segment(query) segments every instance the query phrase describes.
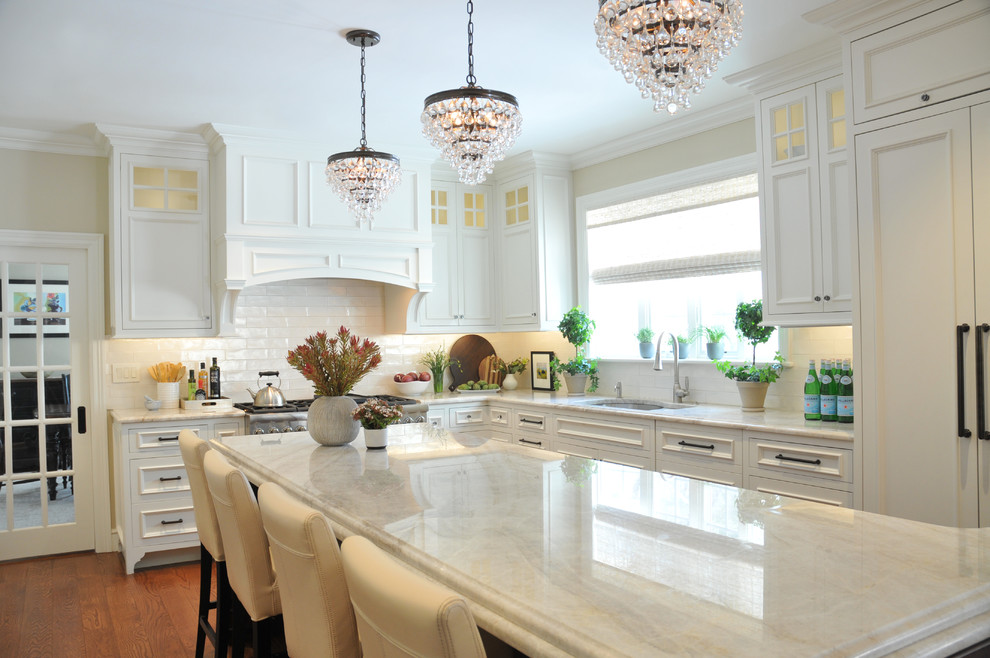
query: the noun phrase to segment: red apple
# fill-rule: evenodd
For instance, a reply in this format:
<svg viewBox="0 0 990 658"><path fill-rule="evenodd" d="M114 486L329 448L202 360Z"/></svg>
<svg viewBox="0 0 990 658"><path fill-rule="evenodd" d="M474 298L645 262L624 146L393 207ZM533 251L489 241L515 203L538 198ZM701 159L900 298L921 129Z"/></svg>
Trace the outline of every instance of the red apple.
<svg viewBox="0 0 990 658"><path fill-rule="evenodd" d="M402 382L406 383L410 382L415 381L412 374L408 374L403 376L402 377Z"/></svg>
<svg viewBox="0 0 990 658"><path fill-rule="evenodd" d="M402 382L403 380L404 375L401 373L399 373L393 376L395 377L393 378L395 382Z"/></svg>
<svg viewBox="0 0 990 658"><path fill-rule="evenodd" d="M418 381L419 377L419 374L415 372L408 372L406 376L412 378L408 381Z"/></svg>
<svg viewBox="0 0 990 658"><path fill-rule="evenodd" d="M419 381L423 381L426 382L431 380L431 375L429 372L425 371L420 373L419 374Z"/></svg>

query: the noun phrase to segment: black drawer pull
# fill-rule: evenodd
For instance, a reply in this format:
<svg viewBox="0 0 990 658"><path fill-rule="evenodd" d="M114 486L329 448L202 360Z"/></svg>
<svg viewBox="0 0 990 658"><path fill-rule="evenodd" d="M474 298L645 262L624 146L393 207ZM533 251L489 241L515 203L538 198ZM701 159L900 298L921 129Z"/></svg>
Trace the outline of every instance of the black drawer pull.
<svg viewBox="0 0 990 658"><path fill-rule="evenodd" d="M528 418L521 418L520 421L522 423L527 423L531 424L542 425L543 421L527 419Z"/></svg>
<svg viewBox="0 0 990 658"><path fill-rule="evenodd" d="M180 476L175 476L171 477L161 477L158 479L162 482L175 481L179 481L183 478Z"/></svg>
<svg viewBox="0 0 990 658"><path fill-rule="evenodd" d="M678 445L689 447L704 449L713 450L715 449L715 444L710 445L698 444L685 441L682 440L678 442Z"/></svg>
<svg viewBox="0 0 990 658"><path fill-rule="evenodd" d="M819 465L822 463L821 459L814 459L814 460L802 458L786 456L782 454L778 454L775 458L779 460L796 462L814 465Z"/></svg>
<svg viewBox="0 0 990 658"><path fill-rule="evenodd" d="M528 440L526 439L519 439L519 442L524 444L538 446L542 446L542 442Z"/></svg>
<svg viewBox="0 0 990 658"><path fill-rule="evenodd" d="M173 436L169 436L167 437L163 436L159 436L157 440L160 442L173 441L177 441L179 437L177 435Z"/></svg>
<svg viewBox="0 0 990 658"><path fill-rule="evenodd" d="M160 522L162 526L163 525L179 524L183 523L183 520L184 519L180 518L176 520L168 521L163 520Z"/></svg>

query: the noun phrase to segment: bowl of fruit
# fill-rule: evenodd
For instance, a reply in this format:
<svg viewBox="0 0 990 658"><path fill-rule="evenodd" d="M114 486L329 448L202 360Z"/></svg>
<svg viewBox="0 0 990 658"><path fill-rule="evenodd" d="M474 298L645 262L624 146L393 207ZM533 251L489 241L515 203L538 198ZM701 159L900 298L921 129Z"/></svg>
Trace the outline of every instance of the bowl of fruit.
<svg viewBox="0 0 990 658"><path fill-rule="evenodd" d="M393 383L398 395L410 397L423 393L430 386L432 378L430 372L425 371L423 372L417 372L399 373L393 376Z"/></svg>

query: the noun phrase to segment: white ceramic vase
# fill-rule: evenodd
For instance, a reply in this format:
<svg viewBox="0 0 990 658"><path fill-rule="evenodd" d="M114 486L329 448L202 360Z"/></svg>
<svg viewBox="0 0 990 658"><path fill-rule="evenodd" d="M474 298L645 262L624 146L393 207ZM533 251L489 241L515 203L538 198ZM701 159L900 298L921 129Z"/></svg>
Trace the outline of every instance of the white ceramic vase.
<svg viewBox="0 0 990 658"><path fill-rule="evenodd" d="M383 449L387 447L388 427L381 429L364 429L365 446L369 449Z"/></svg>
<svg viewBox="0 0 990 658"><path fill-rule="evenodd" d="M506 390L515 390L518 386L518 381L515 374L511 373L507 373L504 378L500 387Z"/></svg>
<svg viewBox="0 0 990 658"><path fill-rule="evenodd" d="M157 385L157 394L158 398L161 403L161 408L172 409L179 407L179 382L159 382Z"/></svg>
<svg viewBox="0 0 990 658"><path fill-rule="evenodd" d="M359 421L353 418L353 413L357 406L353 399L345 396L320 396L315 399L309 408L307 416L307 429L314 440L322 445L331 446L343 445L351 442L356 438L361 427Z"/></svg>

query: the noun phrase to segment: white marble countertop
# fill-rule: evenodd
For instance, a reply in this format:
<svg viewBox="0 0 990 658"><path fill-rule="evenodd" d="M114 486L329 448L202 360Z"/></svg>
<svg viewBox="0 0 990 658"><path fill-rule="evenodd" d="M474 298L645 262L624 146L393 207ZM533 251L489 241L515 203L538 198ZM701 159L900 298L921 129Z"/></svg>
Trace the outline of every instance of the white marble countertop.
<svg viewBox="0 0 990 658"><path fill-rule="evenodd" d="M113 420L119 423L183 422L225 417L242 417L246 414L241 410L234 408L227 408L212 410L202 410L177 408L152 411L142 408L134 408L130 409L110 409L110 415Z"/></svg>
<svg viewBox="0 0 990 658"><path fill-rule="evenodd" d="M367 451L361 434L353 444L332 448L317 445L307 434L225 437L212 442L255 482L274 481L328 515L340 535L360 534L469 599L480 625L530 655L629 656L685 655L782 656L948 655L990 636L990 534L985 530L948 528L801 501L487 440L477 433L459 434L418 425L392 426L387 451Z"/></svg>
<svg viewBox="0 0 990 658"><path fill-rule="evenodd" d="M444 393L439 395L425 394L419 398L429 404L460 404L475 403L496 404L501 401L520 403L559 412L565 409L592 411L617 417L638 418L652 418L657 420L786 434L843 441L853 441L853 426L829 422L804 420L803 413L769 409L762 412L744 412L737 406L701 404L680 409L665 409L646 412L601 407L588 404L596 400L615 399L596 395L576 396L548 392L520 391L503 391L487 394L476 394Z"/></svg>

